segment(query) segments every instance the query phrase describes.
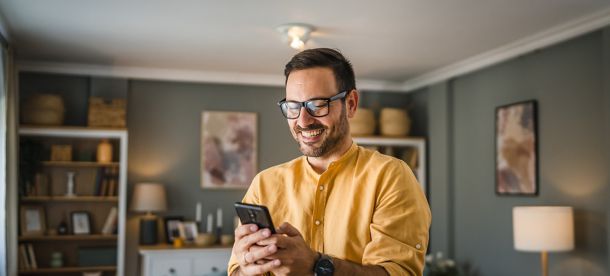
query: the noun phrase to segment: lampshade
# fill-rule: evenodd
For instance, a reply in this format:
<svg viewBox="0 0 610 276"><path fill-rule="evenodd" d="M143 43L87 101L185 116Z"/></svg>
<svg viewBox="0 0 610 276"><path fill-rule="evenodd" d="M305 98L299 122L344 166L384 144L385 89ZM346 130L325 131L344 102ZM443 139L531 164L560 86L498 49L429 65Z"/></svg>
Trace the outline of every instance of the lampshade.
<svg viewBox="0 0 610 276"><path fill-rule="evenodd" d="M563 251L568 251L574 249L574 236L573 213L572 207L530 206L513 207L513 220L514 246L516 250L537 252L546 251L550 252Z"/></svg>
<svg viewBox="0 0 610 276"><path fill-rule="evenodd" d="M141 212L158 212L167 210L166 195L163 185L156 183L139 183L135 186L134 190L131 207L132 211Z"/></svg>

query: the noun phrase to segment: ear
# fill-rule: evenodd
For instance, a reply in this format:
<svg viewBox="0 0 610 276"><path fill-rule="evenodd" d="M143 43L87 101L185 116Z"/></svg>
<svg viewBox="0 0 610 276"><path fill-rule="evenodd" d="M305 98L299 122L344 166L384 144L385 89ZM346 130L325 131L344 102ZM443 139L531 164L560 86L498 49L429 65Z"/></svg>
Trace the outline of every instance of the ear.
<svg viewBox="0 0 610 276"><path fill-rule="evenodd" d="M359 95L358 90L355 89L351 90L347 97L346 102L347 114L348 118L353 118L354 114L355 115L359 100Z"/></svg>

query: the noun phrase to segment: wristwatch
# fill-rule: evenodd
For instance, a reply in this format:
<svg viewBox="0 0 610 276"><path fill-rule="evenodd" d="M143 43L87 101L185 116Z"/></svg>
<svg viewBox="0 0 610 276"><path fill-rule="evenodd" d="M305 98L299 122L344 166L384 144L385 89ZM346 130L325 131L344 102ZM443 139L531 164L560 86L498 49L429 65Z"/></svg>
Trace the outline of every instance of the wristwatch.
<svg viewBox="0 0 610 276"><path fill-rule="evenodd" d="M327 255L320 253L320 257L316 262L314 266L314 276L332 276L334 273L335 268L331 257Z"/></svg>

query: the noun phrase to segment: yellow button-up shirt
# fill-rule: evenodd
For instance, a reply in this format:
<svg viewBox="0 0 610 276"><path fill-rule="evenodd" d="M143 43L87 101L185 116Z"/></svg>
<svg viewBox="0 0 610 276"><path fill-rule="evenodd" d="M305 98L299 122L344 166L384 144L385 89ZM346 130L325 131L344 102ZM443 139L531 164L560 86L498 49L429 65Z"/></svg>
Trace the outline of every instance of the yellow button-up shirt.
<svg viewBox="0 0 610 276"><path fill-rule="evenodd" d="M304 156L283 164L264 170L255 177L242 202L268 206L276 228L283 222L288 222L297 228L312 249L337 258L365 265L380 265L391 275L422 275L425 254L428 243L431 218L429 206L422 190L410 168L401 160L358 146L354 142L349 150L338 160L330 164L327 170L321 174L316 173ZM231 256L229 264L229 276L238 266L236 256Z"/></svg>

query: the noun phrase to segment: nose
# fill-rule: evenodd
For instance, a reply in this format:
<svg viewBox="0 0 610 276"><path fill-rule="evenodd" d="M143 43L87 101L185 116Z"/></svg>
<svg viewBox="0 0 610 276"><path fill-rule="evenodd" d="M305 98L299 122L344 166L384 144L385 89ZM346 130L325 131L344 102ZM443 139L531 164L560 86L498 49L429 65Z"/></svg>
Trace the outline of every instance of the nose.
<svg viewBox="0 0 610 276"><path fill-rule="evenodd" d="M307 111L305 107L301 107L300 114L298 118L297 119L297 123L300 127L304 128L308 126L314 122L315 121L314 117L310 115Z"/></svg>

